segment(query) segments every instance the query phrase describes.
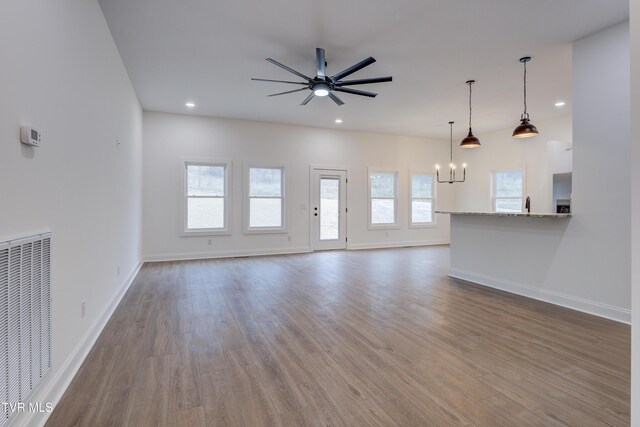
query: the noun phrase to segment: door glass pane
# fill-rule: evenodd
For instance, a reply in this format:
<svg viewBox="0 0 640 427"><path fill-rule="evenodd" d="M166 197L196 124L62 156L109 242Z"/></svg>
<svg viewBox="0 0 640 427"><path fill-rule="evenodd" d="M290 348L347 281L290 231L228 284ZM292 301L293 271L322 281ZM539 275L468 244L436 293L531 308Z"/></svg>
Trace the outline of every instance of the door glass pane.
<svg viewBox="0 0 640 427"><path fill-rule="evenodd" d="M433 221L432 216L432 202L430 199L422 200L418 199L414 199L412 202L412 223L430 223Z"/></svg>
<svg viewBox="0 0 640 427"><path fill-rule="evenodd" d="M335 178L320 178L320 240L333 240L339 238L339 179Z"/></svg>
<svg viewBox="0 0 640 427"><path fill-rule="evenodd" d="M189 198L187 208L187 229L201 229L224 228L224 198Z"/></svg>
<svg viewBox="0 0 640 427"><path fill-rule="evenodd" d="M282 227L282 198L250 198L250 210L249 214L250 222L249 227Z"/></svg>
<svg viewBox="0 0 640 427"><path fill-rule="evenodd" d="M371 199L371 220L372 224L395 224L395 208L394 210L395 203L395 199Z"/></svg>

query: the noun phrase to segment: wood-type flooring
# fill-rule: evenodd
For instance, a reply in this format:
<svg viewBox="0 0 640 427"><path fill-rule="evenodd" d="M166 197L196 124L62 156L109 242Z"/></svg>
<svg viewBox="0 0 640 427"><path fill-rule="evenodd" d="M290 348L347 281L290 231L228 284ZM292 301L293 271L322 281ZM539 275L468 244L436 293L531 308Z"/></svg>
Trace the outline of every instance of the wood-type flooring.
<svg viewBox="0 0 640 427"><path fill-rule="evenodd" d="M309 254L145 264L132 284L49 419L47 426L440 426L467 425L492 426L627 426L630 421L630 326L447 277L449 253L447 246L380 250L318 252Z"/></svg>

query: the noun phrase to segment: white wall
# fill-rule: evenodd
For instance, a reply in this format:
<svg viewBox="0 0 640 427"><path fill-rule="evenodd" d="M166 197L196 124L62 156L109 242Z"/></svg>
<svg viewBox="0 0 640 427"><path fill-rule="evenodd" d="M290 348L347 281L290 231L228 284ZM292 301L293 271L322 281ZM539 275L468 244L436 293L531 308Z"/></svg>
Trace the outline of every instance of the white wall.
<svg viewBox="0 0 640 427"><path fill-rule="evenodd" d="M0 240L47 229L53 230L52 265L53 329L52 373L35 399L45 401L58 398L88 349L102 315L136 269L140 261L141 211L142 112L97 1L93 0L60 0L53 2L34 0L7 0L2 3L0 18L0 184ZM19 125L32 125L44 135L41 148L30 148L19 144ZM86 317L80 318L80 300L86 300Z"/></svg>
<svg viewBox="0 0 640 427"><path fill-rule="evenodd" d="M632 379L631 402L631 418L633 426L640 426L640 261L640 136L640 82L636 78L631 80L631 164L632 178L631 183L632 215L632 247L631 251L632 269L632 304L633 310L632 321ZM631 76L640 76L640 0L630 0L630 32Z"/></svg>
<svg viewBox="0 0 640 427"><path fill-rule="evenodd" d="M446 141L434 141L418 138L323 129L249 121L144 112L144 257L152 260L268 253L309 251L309 165L349 166L348 203L348 221L347 230L350 248L357 248L416 244L449 243L449 218L440 216L437 228L409 229L409 170L413 168L433 172L435 163L444 163L448 158L448 145ZM232 236L179 237L180 183L179 161L181 157L233 159L233 181ZM242 233L242 169L244 160L285 162L288 169L288 234L246 235ZM395 168L400 171L400 190L399 217L401 228L396 230L367 230L367 166ZM439 185L438 207L448 208L450 189L448 185Z"/></svg>
<svg viewBox="0 0 640 427"><path fill-rule="evenodd" d="M573 49L573 207L574 215L570 222L562 250L558 255L558 267L553 276L560 283L571 279L580 295L611 305L630 309L630 183L630 91L629 56L629 23L624 23L574 42Z"/></svg>
<svg viewBox="0 0 640 427"><path fill-rule="evenodd" d="M576 41L573 46L573 181L572 219L567 220L482 217L457 218L452 222L451 245L451 269L457 276L583 310L629 322L631 303L630 200L629 36L628 23L624 23Z"/></svg>
<svg viewBox="0 0 640 427"><path fill-rule="evenodd" d="M533 212L555 212L552 203L552 173L571 172L571 151L564 151L572 144L572 120L570 114L554 119L534 122L540 133L537 137L519 140L512 138L513 129L507 129L479 136L483 145L477 149L457 149L455 155L467 162L467 182L455 188L455 209L461 211L491 211L491 171L525 168L525 196L530 195ZM518 123L514 120L514 128Z"/></svg>

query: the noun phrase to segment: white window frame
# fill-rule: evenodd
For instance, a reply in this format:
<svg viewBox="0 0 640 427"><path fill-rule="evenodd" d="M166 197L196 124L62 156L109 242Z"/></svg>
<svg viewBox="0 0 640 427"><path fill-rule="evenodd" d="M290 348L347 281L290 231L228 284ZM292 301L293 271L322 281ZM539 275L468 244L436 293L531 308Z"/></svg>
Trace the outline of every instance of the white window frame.
<svg viewBox="0 0 640 427"><path fill-rule="evenodd" d="M429 228L437 226L436 222L435 207L437 194L436 193L436 175L432 173L418 170L411 170L409 180L409 228ZM431 176L432 182L431 198L413 198L413 177L416 175L422 175ZM432 222L413 222L413 200L431 200L431 214Z"/></svg>
<svg viewBox="0 0 640 427"><path fill-rule="evenodd" d="M524 203L526 191L526 170L525 166L519 166L521 167L508 168L493 170L491 172L491 206L492 212L498 212L496 208L496 199L507 200L511 200L520 199L520 212L524 212ZM496 176L499 173L512 172L515 171L520 171L522 175L522 194L518 197L513 196L509 197L496 197L496 183L497 185Z"/></svg>
<svg viewBox="0 0 640 427"><path fill-rule="evenodd" d="M399 181L400 175L398 170L389 168L369 167L368 170L367 180L368 194L367 201L368 205L367 209L368 213L368 229L372 230L385 229L400 229L398 212L399 210ZM384 198L376 197L376 199L394 199L394 223L386 224L372 224L372 208L371 185L371 176L375 173L394 173L394 197L386 197Z"/></svg>
<svg viewBox="0 0 640 427"><path fill-rule="evenodd" d="M287 165L283 163L276 163L252 161L244 162L244 234L268 234L287 233L287 207L288 203L287 194L287 185L288 180ZM250 193L249 189L250 183L250 168L280 169L282 171L281 192L281 227L250 227Z"/></svg>
<svg viewBox="0 0 640 427"><path fill-rule="evenodd" d="M232 161L225 159L184 158L180 158L181 193L180 236L186 237L191 236L206 236L227 235L231 234L232 181ZM224 177L225 181L224 190L224 227L220 228L198 229L187 229L188 207L188 201L189 197L187 191L187 167L191 165L204 166L224 167Z"/></svg>

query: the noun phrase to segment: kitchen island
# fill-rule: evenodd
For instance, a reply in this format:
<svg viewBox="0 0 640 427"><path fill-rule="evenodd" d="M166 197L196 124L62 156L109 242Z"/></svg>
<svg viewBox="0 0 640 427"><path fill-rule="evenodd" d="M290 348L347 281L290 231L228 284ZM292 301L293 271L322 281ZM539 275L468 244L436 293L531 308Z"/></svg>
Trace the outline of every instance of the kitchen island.
<svg viewBox="0 0 640 427"><path fill-rule="evenodd" d="M567 250L567 242L581 237L577 235L576 227L570 227L572 214L538 213L514 213L435 211L440 215L445 214L450 215L451 237L449 276L490 287L615 319L626 316L616 308L603 305L565 293L568 286L580 288L581 283L574 280L574 272L565 269L563 258L556 255ZM566 271L558 282L559 271ZM585 241L585 250L589 251L589 243Z"/></svg>

